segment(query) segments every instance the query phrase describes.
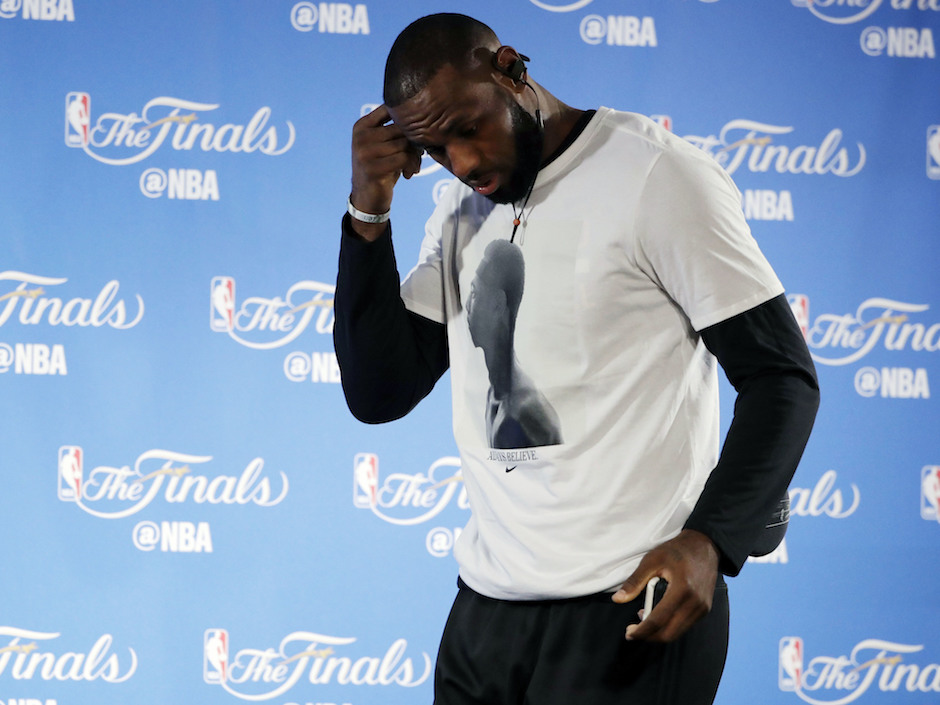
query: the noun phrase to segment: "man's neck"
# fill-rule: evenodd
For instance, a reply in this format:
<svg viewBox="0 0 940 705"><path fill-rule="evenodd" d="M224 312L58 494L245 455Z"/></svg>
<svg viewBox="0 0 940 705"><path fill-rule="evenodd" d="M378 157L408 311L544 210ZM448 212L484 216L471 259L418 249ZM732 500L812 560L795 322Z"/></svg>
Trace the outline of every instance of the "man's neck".
<svg viewBox="0 0 940 705"><path fill-rule="evenodd" d="M575 128L585 111L574 108L562 102L536 84L535 89L539 96L540 110L544 124L544 139L542 153L542 160L543 164L557 156L557 152L563 147L571 131Z"/></svg>
<svg viewBox="0 0 940 705"><path fill-rule="evenodd" d="M596 110L588 110L586 111L578 111L580 115L559 146L546 158L540 163L540 169L547 166L560 156L575 142L591 120L596 112Z"/></svg>

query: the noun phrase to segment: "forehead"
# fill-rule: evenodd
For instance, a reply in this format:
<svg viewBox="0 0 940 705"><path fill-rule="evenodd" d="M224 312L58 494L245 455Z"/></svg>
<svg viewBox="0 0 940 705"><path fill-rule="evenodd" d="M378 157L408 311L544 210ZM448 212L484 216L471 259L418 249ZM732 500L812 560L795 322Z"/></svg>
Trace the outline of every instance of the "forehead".
<svg viewBox="0 0 940 705"><path fill-rule="evenodd" d="M496 100L496 85L485 72L461 72L448 63L439 70L423 89L412 98L389 110L392 119L409 140L417 144L438 144L454 129L458 127L461 120L492 108Z"/></svg>

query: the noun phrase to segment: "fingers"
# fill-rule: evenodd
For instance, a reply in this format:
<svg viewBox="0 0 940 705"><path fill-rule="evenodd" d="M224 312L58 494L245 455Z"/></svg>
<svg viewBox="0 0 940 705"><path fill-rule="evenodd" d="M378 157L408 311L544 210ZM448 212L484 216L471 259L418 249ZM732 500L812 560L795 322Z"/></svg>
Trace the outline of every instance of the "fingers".
<svg viewBox="0 0 940 705"><path fill-rule="evenodd" d="M717 577L718 553L710 539L696 531L684 530L679 535L648 552L635 570L612 597L614 602L627 603L638 598L651 578L658 576L668 580L668 586L662 599L651 611L641 623L628 626L625 635L628 640L639 639L657 642L671 641L679 637L711 609Z"/></svg>
<svg viewBox="0 0 940 705"><path fill-rule="evenodd" d="M353 128L353 143L362 142L368 144L374 143L403 141L407 145L407 140L399 127L392 122L387 108L382 104L376 109L357 120Z"/></svg>
<svg viewBox="0 0 940 705"><path fill-rule="evenodd" d="M644 592L646 582L656 576L652 574L642 578L639 573L634 573L628 580L624 582L620 589L612 595L612 601L617 603L624 604L631 602L636 599Z"/></svg>
<svg viewBox="0 0 940 705"><path fill-rule="evenodd" d="M352 134L352 198L357 207L368 212L385 212L390 208L395 184L400 176L404 175L409 178L419 171L421 154L405 137L401 130L391 121L387 107L382 105L355 122Z"/></svg>
<svg viewBox="0 0 940 705"><path fill-rule="evenodd" d="M407 166L402 171L402 175L407 179L420 172L423 151L418 149L409 143L408 148L409 148L408 161Z"/></svg>
<svg viewBox="0 0 940 705"><path fill-rule="evenodd" d="M612 597L613 601L619 603L626 603L635 599L644 591L649 580L658 575L656 567L655 554L651 551L642 560L637 568L626 580L621 587Z"/></svg>
<svg viewBox="0 0 940 705"><path fill-rule="evenodd" d="M352 144L354 150L362 156L371 156L367 154L373 150L400 151L405 151L410 148L414 149L395 124L386 126L354 128Z"/></svg>
<svg viewBox="0 0 940 705"><path fill-rule="evenodd" d="M358 120L354 128L354 144L357 140L367 144L381 144L392 148L396 151L406 151L409 155L409 161L415 168L411 170L414 174L419 170L422 151L408 141L401 129L391 120L388 110L384 104Z"/></svg>
<svg viewBox="0 0 940 705"><path fill-rule="evenodd" d="M362 162L367 162L397 156L406 157L413 148L404 137L395 137L386 139L375 136L370 136L364 139L354 140L354 158Z"/></svg>
<svg viewBox="0 0 940 705"><path fill-rule="evenodd" d="M357 121L357 125L362 122L365 126L374 127L383 125L391 119L386 105L382 104L371 111Z"/></svg>
<svg viewBox="0 0 940 705"><path fill-rule="evenodd" d="M693 625L708 613L711 607L711 599L704 599L698 591L670 583L662 600L640 623L627 626L625 636L626 640L644 640L654 642L668 642L677 639Z"/></svg>
<svg viewBox="0 0 940 705"><path fill-rule="evenodd" d="M353 156L353 184L355 190L368 190L372 188L387 189L389 202L391 198L391 190L400 175L411 176L420 170L420 156L411 148L396 142L389 142L362 146Z"/></svg>

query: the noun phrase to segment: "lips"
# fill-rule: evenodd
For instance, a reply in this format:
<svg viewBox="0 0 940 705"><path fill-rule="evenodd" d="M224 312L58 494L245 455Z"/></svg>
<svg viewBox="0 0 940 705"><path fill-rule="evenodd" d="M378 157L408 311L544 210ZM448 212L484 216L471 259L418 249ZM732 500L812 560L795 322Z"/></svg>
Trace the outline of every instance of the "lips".
<svg viewBox="0 0 940 705"><path fill-rule="evenodd" d="M484 196L488 196L495 192L499 186L498 179L495 175L490 175L481 180L478 180L471 184L472 188L477 192Z"/></svg>

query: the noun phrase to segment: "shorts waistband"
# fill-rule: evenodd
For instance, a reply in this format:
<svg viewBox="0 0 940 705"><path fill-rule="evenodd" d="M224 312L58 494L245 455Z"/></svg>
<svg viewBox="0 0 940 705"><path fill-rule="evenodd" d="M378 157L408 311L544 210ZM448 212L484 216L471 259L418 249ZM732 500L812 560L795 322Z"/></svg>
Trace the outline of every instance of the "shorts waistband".
<svg viewBox="0 0 940 705"><path fill-rule="evenodd" d="M457 581L457 585L460 590L465 590L482 599L498 602L517 604L526 604L535 606L540 605L549 605L570 604L582 602L610 602L611 598L615 591L607 591L581 596L562 598L520 599L509 599L495 598L484 595L474 590L469 586L458 576ZM642 601L643 597L642 595L636 601Z"/></svg>
<svg viewBox="0 0 940 705"><path fill-rule="evenodd" d="M569 604L581 602L610 602L615 590L607 591L580 596L563 598L523 599L513 600L489 597L474 590L464 582L458 574L457 583L458 589L467 591L482 599L498 602L517 604L544 605ZM725 586L724 577L719 572L716 583L716 590ZM642 605L646 596L642 593L629 604L638 603Z"/></svg>

